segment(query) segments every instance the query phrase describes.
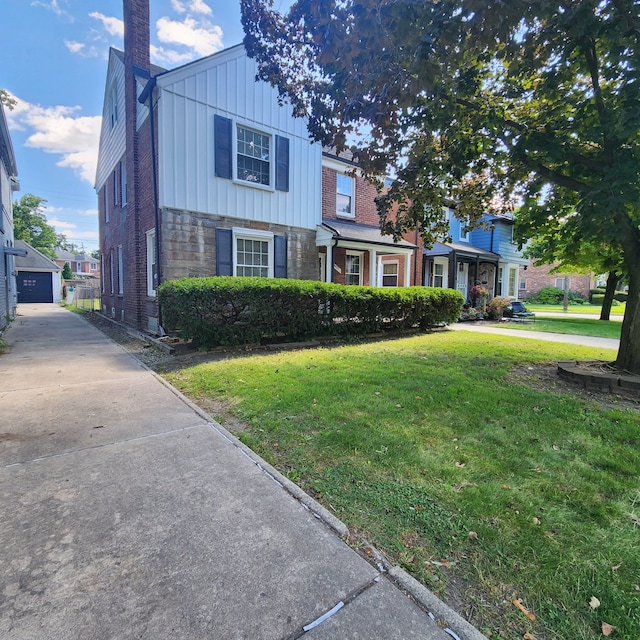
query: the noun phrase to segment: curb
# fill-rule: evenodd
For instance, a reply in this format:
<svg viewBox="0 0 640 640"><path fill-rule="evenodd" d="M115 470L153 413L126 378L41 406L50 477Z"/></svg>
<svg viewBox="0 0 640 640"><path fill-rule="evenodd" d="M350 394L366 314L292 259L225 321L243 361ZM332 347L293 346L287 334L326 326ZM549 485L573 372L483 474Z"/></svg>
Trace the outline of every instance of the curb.
<svg viewBox="0 0 640 640"><path fill-rule="evenodd" d="M399 567L390 564L379 551L365 540L361 540L367 550L370 551L376 567L381 574L386 575L398 587L409 595L429 616L435 622L435 618L446 621L449 628L443 628L444 632L458 640L489 640L485 636L423 585ZM203 419L207 424L238 449L278 485L286 491L341 538L346 541L350 534L348 527L338 518L243 443L233 434L213 419L172 385L148 367L141 363L151 374Z"/></svg>

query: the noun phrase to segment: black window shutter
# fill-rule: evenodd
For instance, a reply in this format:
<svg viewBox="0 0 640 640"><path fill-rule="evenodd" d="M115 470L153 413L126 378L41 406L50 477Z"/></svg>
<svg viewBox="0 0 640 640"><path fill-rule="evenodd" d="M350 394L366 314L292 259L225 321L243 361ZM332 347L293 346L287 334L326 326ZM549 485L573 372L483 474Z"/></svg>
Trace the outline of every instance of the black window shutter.
<svg viewBox="0 0 640 640"><path fill-rule="evenodd" d="M233 275L233 263L232 230L228 229L224 229L216 228L216 275L221 276L229 276Z"/></svg>
<svg viewBox="0 0 640 640"><path fill-rule="evenodd" d="M288 192L289 190L289 139L281 136L276 135L276 167L275 186L276 190Z"/></svg>
<svg viewBox="0 0 640 640"><path fill-rule="evenodd" d="M279 278L287 278L287 236L274 235L274 277Z"/></svg>
<svg viewBox="0 0 640 640"><path fill-rule="evenodd" d="M214 115L214 154L215 176L228 179L232 179L232 120L218 115Z"/></svg>

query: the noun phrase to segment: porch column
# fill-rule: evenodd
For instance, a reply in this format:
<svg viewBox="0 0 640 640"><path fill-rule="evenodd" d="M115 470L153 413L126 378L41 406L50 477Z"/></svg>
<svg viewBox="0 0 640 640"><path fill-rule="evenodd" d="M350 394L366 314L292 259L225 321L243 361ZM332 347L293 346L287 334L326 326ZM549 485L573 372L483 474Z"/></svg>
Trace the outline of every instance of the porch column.
<svg viewBox="0 0 640 640"><path fill-rule="evenodd" d="M411 259L412 255L409 253L405 254L404 287L408 287L411 286L410 278L411 274L410 275L411 265Z"/></svg>
<svg viewBox="0 0 640 640"><path fill-rule="evenodd" d="M377 286L378 265L377 262L377 252L371 248L368 252L369 254L370 284L373 287Z"/></svg>
<svg viewBox="0 0 640 640"><path fill-rule="evenodd" d="M329 283L329 282L333 282L333 269L334 259L333 242L331 242L326 245L325 271L325 281Z"/></svg>

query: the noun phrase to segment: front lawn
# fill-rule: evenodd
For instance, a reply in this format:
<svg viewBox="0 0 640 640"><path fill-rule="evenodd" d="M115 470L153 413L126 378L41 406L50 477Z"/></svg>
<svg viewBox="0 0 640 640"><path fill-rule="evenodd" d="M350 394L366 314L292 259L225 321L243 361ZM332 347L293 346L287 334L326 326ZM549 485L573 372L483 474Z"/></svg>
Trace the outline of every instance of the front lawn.
<svg viewBox="0 0 640 640"><path fill-rule="evenodd" d="M600 315L602 309L601 305L585 304L576 304L568 306L568 313L591 314L595 314ZM525 302L525 305L528 310L536 312L564 312L563 304L558 304L554 305L550 304L543 304L529 303ZM626 305L625 303L621 303L617 306L613 306L611 309L611 316L616 315L623 316L625 311Z"/></svg>
<svg viewBox="0 0 640 640"><path fill-rule="evenodd" d="M604 321L586 318L551 318L537 317L534 323L520 323L504 322L492 326L503 328L536 331L549 332L565 334L591 336L607 338L620 339L621 329L622 326L620 322Z"/></svg>
<svg viewBox="0 0 640 640"><path fill-rule="evenodd" d="M613 351L463 332L445 332L393 341L237 358L204 364L170 374L169 379L197 402L227 406L219 421L230 417L247 425L240 438L335 513L350 527L441 596L453 598L457 608L490 638L522 638L527 632L538 640L600 639L602 621L615 626L614 637L640 639L640 413L632 408L608 407L554 388L554 378L543 383L534 376L542 365L562 359L615 358ZM517 598L536 618L532 622L511 602Z"/></svg>

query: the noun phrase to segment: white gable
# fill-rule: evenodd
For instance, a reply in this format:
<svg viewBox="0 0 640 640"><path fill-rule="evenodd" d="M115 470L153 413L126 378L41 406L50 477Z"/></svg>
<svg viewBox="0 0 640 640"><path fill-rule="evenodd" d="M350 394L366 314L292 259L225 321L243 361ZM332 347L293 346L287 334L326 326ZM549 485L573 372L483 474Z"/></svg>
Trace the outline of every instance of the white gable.
<svg viewBox="0 0 640 640"><path fill-rule="evenodd" d="M124 154L126 145L125 114L124 64L114 50L110 48L104 98L101 130L95 188L98 192L105 183L108 177L112 173Z"/></svg>
<svg viewBox="0 0 640 640"><path fill-rule="evenodd" d="M254 80L258 69L255 62L248 58L242 46L237 46L158 76L159 102L158 126L160 206L242 218L270 223L314 229L321 221L321 146L310 142L304 120L294 118L290 107L278 105L277 91L266 83ZM272 137L280 136L289 140L289 191L279 191L252 186L235 179L215 177L214 154L214 116L222 116L232 121L234 136L238 125Z"/></svg>

